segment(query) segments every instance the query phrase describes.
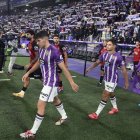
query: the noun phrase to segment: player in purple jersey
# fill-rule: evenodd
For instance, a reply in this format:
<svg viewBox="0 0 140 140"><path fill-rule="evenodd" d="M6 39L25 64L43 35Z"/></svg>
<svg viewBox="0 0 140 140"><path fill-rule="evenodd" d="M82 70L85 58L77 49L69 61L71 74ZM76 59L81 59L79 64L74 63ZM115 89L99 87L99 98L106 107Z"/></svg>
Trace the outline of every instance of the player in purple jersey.
<svg viewBox="0 0 140 140"><path fill-rule="evenodd" d="M96 112L89 115L89 118L92 119L98 119L99 117L99 115L105 106L109 98L110 98L111 103L113 106L113 107L109 112L109 114L114 114L119 112L116 101L116 98L114 92L115 89L118 81L118 72L117 68L120 67L122 68L122 72L124 76L125 82L125 89L128 89L129 85L127 71L125 67L125 64L121 55L119 54L121 53L116 52L115 49L116 48L115 44L113 40L109 40L107 43L107 52L106 52L99 57L99 61L98 59L93 65L88 68L86 72L88 73L91 70L97 66L101 63L104 63L105 79L105 90L104 90L102 95L102 99L100 103Z"/></svg>
<svg viewBox="0 0 140 140"><path fill-rule="evenodd" d="M36 37L37 43L40 49L39 50L39 59L33 67L23 76L22 80L25 81L25 79L29 77L29 75L33 72L40 66L42 74L43 80L43 88L41 92L39 100L37 106L38 110L37 113L32 129L20 134L20 137L27 139L30 138L34 138L36 133L40 126L44 118L45 110L46 106L48 102L52 102L55 106L57 110L60 114L61 115L61 119L56 122L55 125L59 125L63 124L66 120L67 119L67 115L64 109L63 105L61 101L58 97L58 93L57 91L59 84L59 80L57 70L57 64L63 70L64 74L68 80L74 92L78 92L78 85L74 82L70 73L66 67L64 63L63 58L58 49L51 45L50 44L48 40L48 36L46 31L42 31L38 33L37 33Z"/></svg>

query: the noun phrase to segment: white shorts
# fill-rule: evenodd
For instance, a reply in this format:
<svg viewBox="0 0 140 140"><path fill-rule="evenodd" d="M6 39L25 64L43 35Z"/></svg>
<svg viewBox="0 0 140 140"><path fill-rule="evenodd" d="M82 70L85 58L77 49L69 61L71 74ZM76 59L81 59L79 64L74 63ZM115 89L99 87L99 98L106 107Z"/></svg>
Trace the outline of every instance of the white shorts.
<svg viewBox="0 0 140 140"><path fill-rule="evenodd" d="M107 82L105 80L105 90L109 92L114 92L115 89L117 85L117 83Z"/></svg>
<svg viewBox="0 0 140 140"><path fill-rule="evenodd" d="M44 86L41 92L39 99L45 102L53 102L55 97L58 96L58 87L56 87Z"/></svg>

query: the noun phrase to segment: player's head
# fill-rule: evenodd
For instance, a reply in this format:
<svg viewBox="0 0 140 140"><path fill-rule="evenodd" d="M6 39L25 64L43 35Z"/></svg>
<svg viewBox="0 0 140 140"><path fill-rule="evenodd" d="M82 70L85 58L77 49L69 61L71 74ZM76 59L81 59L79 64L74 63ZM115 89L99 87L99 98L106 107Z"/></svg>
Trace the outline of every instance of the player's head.
<svg viewBox="0 0 140 140"><path fill-rule="evenodd" d="M48 42L48 36L49 36L47 31L41 31L37 33L35 37L37 44L40 48L45 48L45 47Z"/></svg>
<svg viewBox="0 0 140 140"><path fill-rule="evenodd" d="M59 40L59 35L54 35L53 38L54 43L57 44L59 43L60 39Z"/></svg>
<svg viewBox="0 0 140 140"><path fill-rule="evenodd" d="M26 32L26 36L29 40L30 39L34 38L35 34L36 33L32 30L30 29Z"/></svg>
<svg viewBox="0 0 140 140"><path fill-rule="evenodd" d="M115 41L112 39L111 39L107 41L107 46L106 44L107 51L114 51L116 47Z"/></svg>
<svg viewBox="0 0 140 140"><path fill-rule="evenodd" d="M139 48L140 47L140 43L137 39L136 43L136 47Z"/></svg>

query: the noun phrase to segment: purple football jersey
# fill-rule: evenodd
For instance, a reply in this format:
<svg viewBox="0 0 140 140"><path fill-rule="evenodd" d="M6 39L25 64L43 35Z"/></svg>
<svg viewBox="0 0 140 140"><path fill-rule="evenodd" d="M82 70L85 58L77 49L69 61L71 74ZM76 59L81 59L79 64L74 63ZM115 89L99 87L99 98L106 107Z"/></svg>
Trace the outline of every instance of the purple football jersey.
<svg viewBox="0 0 140 140"><path fill-rule="evenodd" d="M105 81L108 82L117 83L118 81L118 67L124 66L125 64L122 57L120 53L116 52L114 54L110 54L107 52L106 52L100 56L99 59L103 64L104 62L105 77Z"/></svg>
<svg viewBox="0 0 140 140"><path fill-rule="evenodd" d="M39 50L39 54L40 66L42 74L43 80L43 85L52 86L50 87L57 86L58 86L59 81L58 76L58 74L56 68L57 70L57 64L61 63L62 61L63 63L63 58L58 49L51 45L47 48L40 48Z"/></svg>

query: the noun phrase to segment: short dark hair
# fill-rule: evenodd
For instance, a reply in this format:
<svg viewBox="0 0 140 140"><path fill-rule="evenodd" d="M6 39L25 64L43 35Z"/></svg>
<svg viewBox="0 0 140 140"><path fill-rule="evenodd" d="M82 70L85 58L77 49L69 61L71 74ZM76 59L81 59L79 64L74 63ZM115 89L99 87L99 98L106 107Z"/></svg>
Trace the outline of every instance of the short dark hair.
<svg viewBox="0 0 140 140"><path fill-rule="evenodd" d="M52 37L55 38L53 37L58 37L59 39L59 35L57 34L56 34Z"/></svg>
<svg viewBox="0 0 140 140"><path fill-rule="evenodd" d="M138 39L134 42L140 42L140 39Z"/></svg>
<svg viewBox="0 0 140 140"><path fill-rule="evenodd" d="M113 45L116 45L116 43L114 39L110 39L106 41L108 42L112 42Z"/></svg>
<svg viewBox="0 0 140 140"><path fill-rule="evenodd" d="M37 33L35 37L35 39L44 38L45 37L49 37L48 32L46 31L41 31Z"/></svg>
<svg viewBox="0 0 140 140"><path fill-rule="evenodd" d="M35 36L35 32L31 29L30 29L25 32Z"/></svg>

